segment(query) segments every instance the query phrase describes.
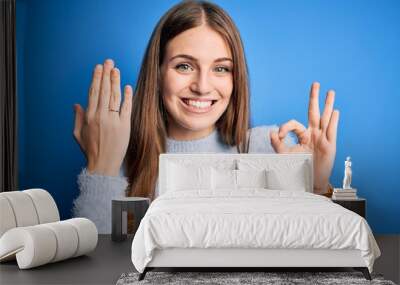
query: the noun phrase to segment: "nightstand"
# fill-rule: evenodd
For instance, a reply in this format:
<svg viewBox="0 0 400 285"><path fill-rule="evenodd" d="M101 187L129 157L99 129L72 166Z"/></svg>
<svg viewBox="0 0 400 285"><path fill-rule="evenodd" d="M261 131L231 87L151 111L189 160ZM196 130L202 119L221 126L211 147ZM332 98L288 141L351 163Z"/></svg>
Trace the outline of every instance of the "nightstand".
<svg viewBox="0 0 400 285"><path fill-rule="evenodd" d="M362 198L356 198L358 199L350 200L342 200L332 199L333 202L338 204L345 208L350 210L358 214L364 218L366 218L366 199Z"/></svg>
<svg viewBox="0 0 400 285"><path fill-rule="evenodd" d="M120 197L122 198L112 199L112 232L111 236L113 241L125 241L129 236L129 239L133 238L139 225L147 210L150 204L150 199L141 197ZM127 220L132 219L129 221Z"/></svg>

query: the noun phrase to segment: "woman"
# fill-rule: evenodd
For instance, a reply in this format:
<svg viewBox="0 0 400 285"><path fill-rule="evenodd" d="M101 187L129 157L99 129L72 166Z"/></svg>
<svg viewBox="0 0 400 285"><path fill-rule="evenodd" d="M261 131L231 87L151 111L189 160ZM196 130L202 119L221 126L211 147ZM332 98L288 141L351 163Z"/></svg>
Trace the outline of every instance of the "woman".
<svg viewBox="0 0 400 285"><path fill-rule="evenodd" d="M123 103L121 107L120 75L112 60L106 60L104 65L96 65L89 94L88 107L85 112L79 104L75 105L76 113L74 135L89 163L78 178L81 193L74 203L74 215L87 217L94 221L100 232L110 233L111 199L121 196L142 196L156 198L156 189L159 153L170 152L264 152L314 152L314 193L326 193L336 151L336 136L339 114L337 110L333 111L334 91L328 92L322 117L320 118L318 103L319 83L314 83L311 89L309 111L309 128L292 119L280 127L274 126L265 126L249 129L249 96L247 67L240 35L231 18L218 6L207 2L185 1L171 8L160 20L152 34L144 58L134 96L131 86L125 86ZM298 137L298 145L287 135L293 131Z"/></svg>

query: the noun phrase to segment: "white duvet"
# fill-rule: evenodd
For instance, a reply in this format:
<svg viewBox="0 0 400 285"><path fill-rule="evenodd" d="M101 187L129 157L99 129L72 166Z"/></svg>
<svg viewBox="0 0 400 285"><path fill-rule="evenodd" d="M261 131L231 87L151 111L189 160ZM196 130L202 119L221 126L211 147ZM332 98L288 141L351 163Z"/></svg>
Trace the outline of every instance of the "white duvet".
<svg viewBox="0 0 400 285"><path fill-rule="evenodd" d="M189 191L169 192L155 199L142 220L133 240L132 247L132 261L137 271L142 272L148 263L152 260L154 249L175 248L257 248L348 249L359 249L367 267L371 273L374 261L381 254L369 226L364 218L334 203L328 198L310 193L297 191L284 191L260 189L242 189L238 191L229 191L207 192Z"/></svg>

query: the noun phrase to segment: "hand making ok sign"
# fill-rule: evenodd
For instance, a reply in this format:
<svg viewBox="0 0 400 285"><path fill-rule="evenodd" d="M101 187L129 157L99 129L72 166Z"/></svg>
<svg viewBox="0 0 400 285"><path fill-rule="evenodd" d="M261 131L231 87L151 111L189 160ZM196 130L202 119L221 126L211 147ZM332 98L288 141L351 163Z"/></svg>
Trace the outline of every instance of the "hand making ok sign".
<svg viewBox="0 0 400 285"><path fill-rule="evenodd" d="M308 129L299 122L295 120L291 120L280 126L278 133L271 131L270 135L271 139L271 144L277 153L300 153L309 152L313 153L314 175L314 193L325 193L327 189L336 154L336 146L337 130L339 118L339 111L333 109L335 93L332 89L328 91L325 102L325 107L321 118L320 116L319 103L319 93L320 85L318 82L314 82L311 87L308 114ZM294 132L298 139L298 144L291 146L285 145L284 140L286 136L290 131Z"/></svg>

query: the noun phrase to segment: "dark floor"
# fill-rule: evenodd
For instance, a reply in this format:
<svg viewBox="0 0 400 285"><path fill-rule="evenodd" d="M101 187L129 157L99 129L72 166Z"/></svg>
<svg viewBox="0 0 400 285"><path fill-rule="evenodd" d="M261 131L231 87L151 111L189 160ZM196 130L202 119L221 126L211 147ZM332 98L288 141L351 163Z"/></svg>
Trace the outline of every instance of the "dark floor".
<svg viewBox="0 0 400 285"><path fill-rule="evenodd" d="M376 261L374 265L374 272L383 274L386 279L391 280L397 284L400 284L400 235L374 235L381 251L381 255Z"/></svg>
<svg viewBox="0 0 400 285"><path fill-rule="evenodd" d="M0 284L5 285L9 284L13 285L22 284L92 284L115 284L122 273L135 271L130 256L131 240L127 240L119 243L112 242L109 235L100 235L98 246L94 251L86 255L26 270L19 270L16 261L12 261L0 264ZM379 273L384 275L385 279L390 280L400 285L400 235L375 235L382 254L375 262L374 273ZM314 271L311 268L306 271Z"/></svg>

